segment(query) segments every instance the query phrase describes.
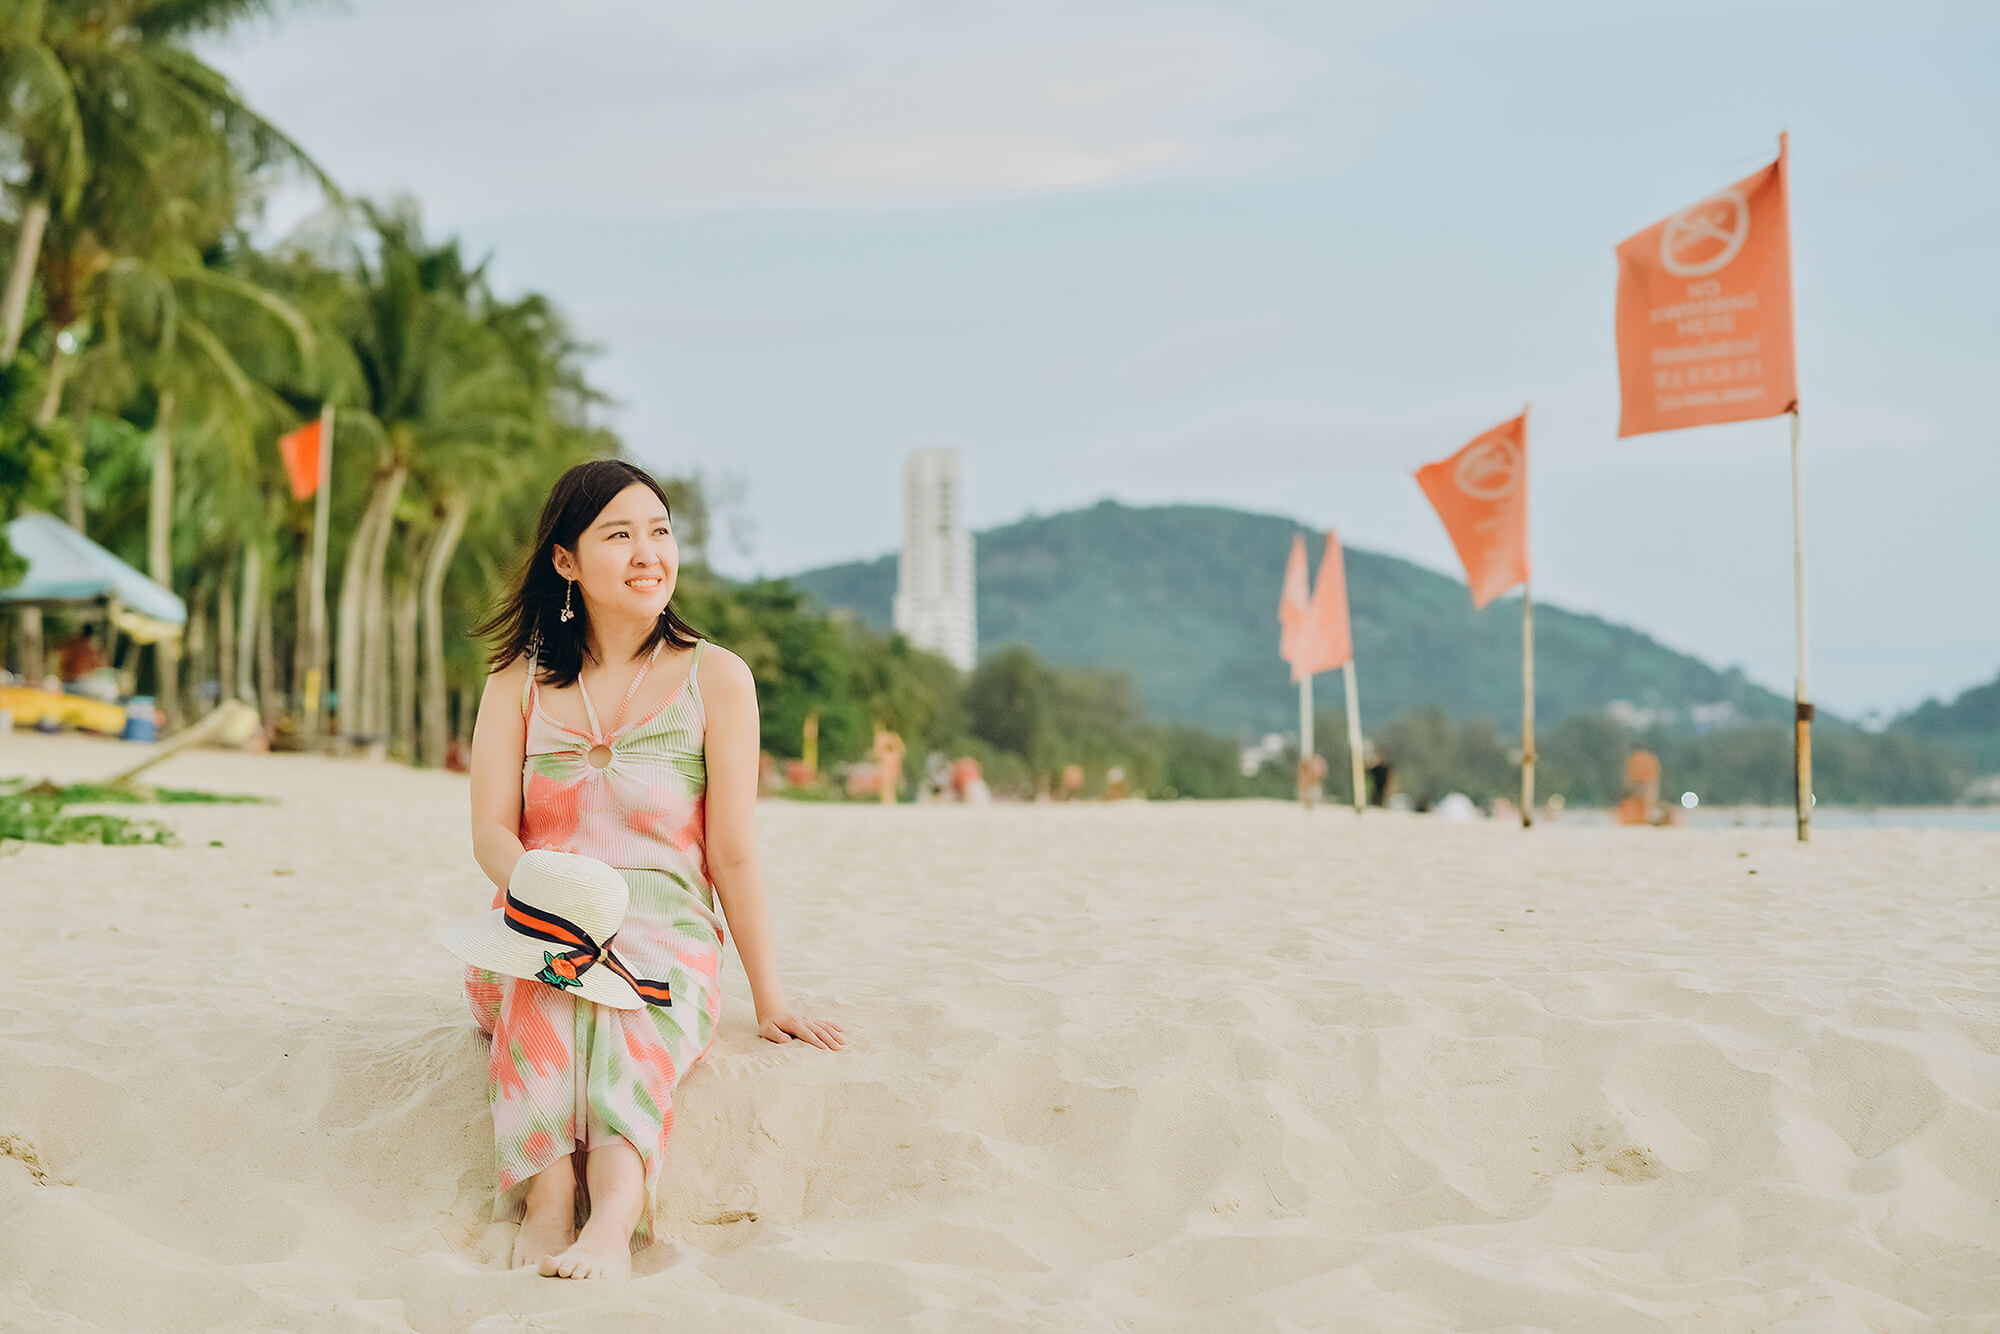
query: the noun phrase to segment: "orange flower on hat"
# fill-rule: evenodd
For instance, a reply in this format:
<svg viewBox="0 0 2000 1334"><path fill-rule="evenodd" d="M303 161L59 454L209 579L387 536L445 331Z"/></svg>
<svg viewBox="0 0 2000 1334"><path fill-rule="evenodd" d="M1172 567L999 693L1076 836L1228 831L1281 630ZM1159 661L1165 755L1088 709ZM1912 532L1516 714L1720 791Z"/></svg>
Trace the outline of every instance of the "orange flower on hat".
<svg viewBox="0 0 2000 1334"><path fill-rule="evenodd" d="M536 974L536 978L552 986L563 988L575 987L580 985L576 961L568 956L557 956L545 951L545 967Z"/></svg>

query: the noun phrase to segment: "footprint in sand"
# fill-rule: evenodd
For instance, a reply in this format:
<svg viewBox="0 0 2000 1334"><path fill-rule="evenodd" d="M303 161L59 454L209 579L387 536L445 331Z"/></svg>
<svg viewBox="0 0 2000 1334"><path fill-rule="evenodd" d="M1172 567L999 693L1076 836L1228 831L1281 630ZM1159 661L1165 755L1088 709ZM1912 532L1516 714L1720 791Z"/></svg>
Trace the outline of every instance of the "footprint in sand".
<svg viewBox="0 0 2000 1334"><path fill-rule="evenodd" d="M1609 1128L1599 1124L1574 1137L1565 1155L1567 1169L1581 1173L1597 1169L1623 1184L1638 1184L1658 1178L1664 1170L1658 1159L1643 1146L1617 1143L1619 1137Z"/></svg>

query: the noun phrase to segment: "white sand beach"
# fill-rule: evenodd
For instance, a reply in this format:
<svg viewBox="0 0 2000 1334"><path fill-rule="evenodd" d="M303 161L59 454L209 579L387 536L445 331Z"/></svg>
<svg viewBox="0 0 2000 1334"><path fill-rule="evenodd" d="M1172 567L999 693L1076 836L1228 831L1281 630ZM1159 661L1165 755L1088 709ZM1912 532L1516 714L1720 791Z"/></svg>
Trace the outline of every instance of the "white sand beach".
<svg viewBox="0 0 2000 1334"><path fill-rule="evenodd" d="M638 1254L630 1284L571 1284L504 1269L514 1227L493 1220L484 1053L433 924L483 908L491 892L470 859L463 778L356 762L206 753L175 757L147 776L160 784L275 795L278 805L120 808L176 828L180 847L24 847L0 857L0 1328L45 1331L155 1331L1148 1330L1974 1331L2000 1324L2000 834L1829 829L1801 848L1783 830L1518 828L1257 804L879 809L766 802L759 817L787 981L795 999L847 1026L846 1053L761 1042L732 956L721 1038L680 1087L665 1241ZM0 738L0 775L101 777L129 760L133 746L17 734Z"/></svg>

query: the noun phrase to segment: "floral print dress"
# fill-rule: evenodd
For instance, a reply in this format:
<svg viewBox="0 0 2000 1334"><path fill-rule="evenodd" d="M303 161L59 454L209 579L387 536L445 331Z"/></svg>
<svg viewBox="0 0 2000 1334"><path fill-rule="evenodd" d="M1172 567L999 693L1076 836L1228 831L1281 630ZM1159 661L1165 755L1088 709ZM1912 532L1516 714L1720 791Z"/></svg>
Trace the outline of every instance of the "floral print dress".
<svg viewBox="0 0 2000 1334"><path fill-rule="evenodd" d="M633 1238L642 1245L654 1237L661 1167L674 1120L673 1097L677 1084L712 1042L720 1011L719 967L724 936L705 862L706 720L697 677L703 644L697 641L687 682L654 712L607 735L585 693L589 732L558 722L542 709L532 661L521 701L527 728L521 837L525 849L554 849L591 855L618 869L630 887L629 907L615 938L618 953L638 976L667 981L672 1003L624 1010L601 1006L548 985L468 967L463 986L476 1021L492 1037L489 1082L497 1170L496 1217L506 1218L522 1209L528 1180L565 1154L623 1137L640 1154L648 1199Z"/></svg>

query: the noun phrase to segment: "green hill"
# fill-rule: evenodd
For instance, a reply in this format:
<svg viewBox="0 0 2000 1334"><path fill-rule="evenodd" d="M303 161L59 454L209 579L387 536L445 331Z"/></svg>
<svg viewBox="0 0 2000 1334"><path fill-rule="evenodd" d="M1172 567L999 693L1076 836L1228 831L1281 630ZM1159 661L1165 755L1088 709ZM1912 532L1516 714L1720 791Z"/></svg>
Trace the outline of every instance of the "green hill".
<svg viewBox="0 0 2000 1334"><path fill-rule="evenodd" d="M1932 699L1895 721L1893 728L1943 742L1961 755L1977 774L2000 774L2000 676L1991 682L1966 690L1948 704Z"/></svg>
<svg viewBox="0 0 2000 1334"><path fill-rule="evenodd" d="M1277 597L1296 521L1197 505L1135 509L1107 501L1089 509L1018 522L977 535L978 631L982 654L1018 642L1055 664L1130 670L1151 712L1235 736L1296 727L1297 695L1277 654ZM1458 717L1488 716L1504 729L1519 727L1520 604L1513 598L1474 613L1464 583L1398 558L1349 548L1345 557L1363 720L1380 721L1433 704ZM1549 726L1572 714L1601 711L1618 699L1660 713L1666 726L1691 730L1698 705L1711 720L1782 720L1790 717L1790 700L1658 644L1636 630L1537 604L1537 718ZM847 608L867 622L888 628L896 580L896 556L806 571L794 581L827 606ZM1341 702L1337 677L1320 678L1322 708ZM1310 537L1315 567L1323 537Z"/></svg>

